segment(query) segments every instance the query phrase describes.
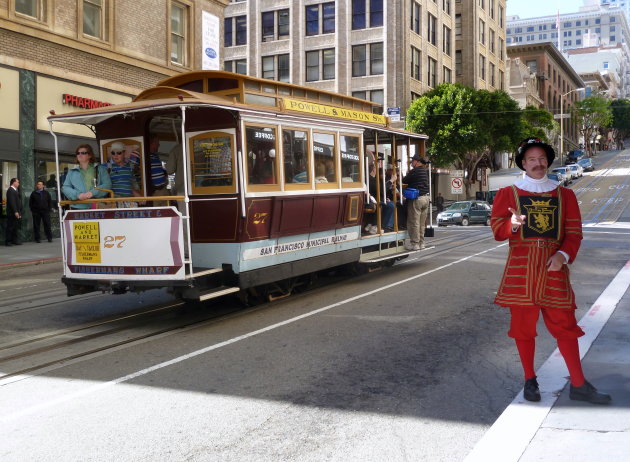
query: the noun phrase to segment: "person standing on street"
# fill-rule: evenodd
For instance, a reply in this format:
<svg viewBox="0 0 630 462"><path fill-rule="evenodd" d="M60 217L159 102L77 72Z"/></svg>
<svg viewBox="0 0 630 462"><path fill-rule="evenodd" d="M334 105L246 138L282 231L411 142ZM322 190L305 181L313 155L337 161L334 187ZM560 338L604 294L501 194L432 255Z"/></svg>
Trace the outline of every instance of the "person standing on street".
<svg viewBox="0 0 630 462"><path fill-rule="evenodd" d="M7 208L7 221L5 239L5 246L20 245L22 244L18 241L17 233L20 221L22 218L23 204L21 195L18 188L20 183L19 179L13 177L10 181L10 185L6 192Z"/></svg>
<svg viewBox="0 0 630 462"><path fill-rule="evenodd" d="M516 181L514 185L499 190L493 203L491 225L496 241L509 240L509 253L503 276L495 300L496 304L510 309L511 321L508 336L514 338L524 371L524 398L529 401L540 401L541 397L534 366L536 326L540 313L547 328L556 341L570 374L570 399L605 405L611 401L610 395L600 392L585 379L580 360L578 340L584 333L577 323L575 316L576 305L574 293L570 285L568 264L575 260L582 240L582 225L579 207L574 192L547 177L547 170L555 158L555 153L552 147L537 138L528 138L521 143L515 158L516 165L527 173L524 177Z"/></svg>
<svg viewBox="0 0 630 462"><path fill-rule="evenodd" d="M417 154L412 157L411 164L412 168L401 181L409 188L417 189L420 193L417 199L407 199L408 204L407 209L407 230L409 234L409 240L404 243L407 250L422 250L425 248L424 239L424 234L429 204L429 184L428 159Z"/></svg>
<svg viewBox="0 0 630 462"><path fill-rule="evenodd" d="M31 194L29 200L29 205L33 218L34 237L36 242L40 244L40 223L43 223L44 231L48 242L52 242L51 220L50 215L52 207L52 200L48 191L44 189L45 185L42 180L36 182L36 189Z"/></svg>
<svg viewBox="0 0 630 462"><path fill-rule="evenodd" d="M436 200L437 212L439 213L443 211L444 209L444 198L441 193L438 193L438 197L437 195Z"/></svg>

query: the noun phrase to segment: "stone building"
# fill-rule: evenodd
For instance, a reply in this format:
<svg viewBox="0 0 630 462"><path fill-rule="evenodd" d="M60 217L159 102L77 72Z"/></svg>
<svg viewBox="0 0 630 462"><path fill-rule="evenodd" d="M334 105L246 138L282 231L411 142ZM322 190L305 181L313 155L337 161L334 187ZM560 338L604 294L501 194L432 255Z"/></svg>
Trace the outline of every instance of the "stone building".
<svg viewBox="0 0 630 462"><path fill-rule="evenodd" d="M504 88L505 56L505 0L418 0L391 2L380 0L340 0L334 1L293 0L233 0L225 11L225 69L351 95L379 103L375 111L387 113L387 108L399 108L402 116L412 100L443 82L458 82L477 88L497 89Z"/></svg>
<svg viewBox="0 0 630 462"><path fill-rule="evenodd" d="M74 0L0 0L0 124L0 185L3 197L11 177L19 177L25 198L33 191L35 180L46 180L55 194L58 181L54 164L54 143L46 118L51 110L61 113L99 105L128 102L135 94L168 76L205 66L220 67L223 12L228 0ZM64 166L70 167L75 163L74 152L76 145L93 139L93 134L88 127L64 126L54 126L59 133L58 141Z"/></svg>

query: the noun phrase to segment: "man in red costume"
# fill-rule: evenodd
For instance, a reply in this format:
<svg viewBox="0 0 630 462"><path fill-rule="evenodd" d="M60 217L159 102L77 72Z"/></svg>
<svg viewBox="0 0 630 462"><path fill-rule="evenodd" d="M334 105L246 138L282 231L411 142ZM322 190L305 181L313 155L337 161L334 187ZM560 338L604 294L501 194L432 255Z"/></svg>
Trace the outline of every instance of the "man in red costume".
<svg viewBox="0 0 630 462"><path fill-rule="evenodd" d="M582 238L582 226L579 208L574 192L547 177L547 170L555 158L555 153L552 147L537 138L528 138L520 145L515 160L518 167L525 171L525 176L515 182L514 186L503 188L497 193L492 210L492 230L497 241L509 240L509 251L508 258L495 303L511 309L511 323L508 335L515 340L525 375L524 398L530 401L540 401L541 397L534 367L536 325L540 312L548 330L556 340L570 374L570 398L598 404L605 404L611 401L610 395L600 392L584 378L579 355L578 338L585 334L577 324L575 316L575 297L570 283L568 264L575 260Z"/></svg>

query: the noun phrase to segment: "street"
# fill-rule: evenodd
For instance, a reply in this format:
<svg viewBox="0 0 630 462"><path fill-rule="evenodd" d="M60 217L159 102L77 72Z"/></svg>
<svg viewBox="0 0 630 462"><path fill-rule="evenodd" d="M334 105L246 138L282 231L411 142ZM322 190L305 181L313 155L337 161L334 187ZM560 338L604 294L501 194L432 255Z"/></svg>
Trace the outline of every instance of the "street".
<svg viewBox="0 0 630 462"><path fill-rule="evenodd" d="M4 461L114 460L275 461L407 461L462 461L523 386L522 369L512 340L506 336L510 313L492 303L505 264L507 244L494 241L489 226L441 227L423 250L387 269L355 277L332 274L314 289L276 302L243 309L235 299L227 298L205 305L184 306L164 291L118 296L93 294L66 299L58 263L0 271L0 458ZM580 318L628 260L630 154L601 152L597 169L574 182L584 221L584 240L571 274ZM542 363L557 346L541 323L536 351L537 363Z"/></svg>

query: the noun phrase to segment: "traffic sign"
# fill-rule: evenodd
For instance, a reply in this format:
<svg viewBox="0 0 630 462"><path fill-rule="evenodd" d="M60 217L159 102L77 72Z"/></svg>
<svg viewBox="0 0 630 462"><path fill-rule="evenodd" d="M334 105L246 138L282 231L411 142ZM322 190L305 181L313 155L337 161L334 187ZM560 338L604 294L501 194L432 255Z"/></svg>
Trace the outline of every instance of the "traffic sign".
<svg viewBox="0 0 630 462"><path fill-rule="evenodd" d="M387 110L387 114L390 118L391 122L400 121L400 107L388 107Z"/></svg>
<svg viewBox="0 0 630 462"><path fill-rule="evenodd" d="M453 177L460 177L460 178L464 177L464 171L462 170L451 170L450 172L450 176Z"/></svg>
<svg viewBox="0 0 630 462"><path fill-rule="evenodd" d="M451 193L454 194L463 194L463 178L457 177L455 177L451 179Z"/></svg>
<svg viewBox="0 0 630 462"><path fill-rule="evenodd" d="M556 114L554 115L554 119L562 119L560 118L566 119L571 118L571 114L570 113L568 114Z"/></svg>

